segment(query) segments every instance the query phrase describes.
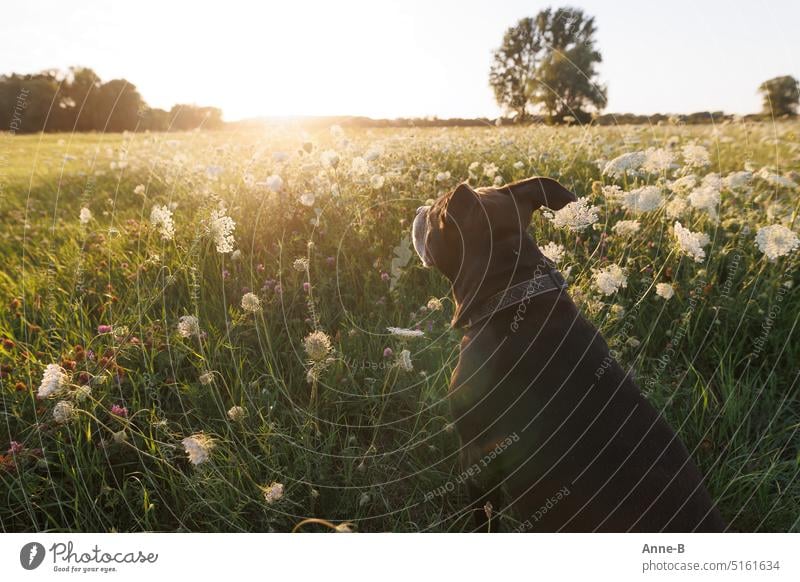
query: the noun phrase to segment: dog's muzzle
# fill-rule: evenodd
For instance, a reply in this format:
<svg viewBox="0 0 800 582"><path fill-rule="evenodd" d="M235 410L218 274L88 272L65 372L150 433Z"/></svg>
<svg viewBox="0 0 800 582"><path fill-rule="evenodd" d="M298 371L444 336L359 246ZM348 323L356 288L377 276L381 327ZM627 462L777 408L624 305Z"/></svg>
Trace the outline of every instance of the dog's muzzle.
<svg viewBox="0 0 800 582"><path fill-rule="evenodd" d="M431 206L422 206L417 209L417 213L414 219L412 227L412 235L413 245L415 250L419 256L424 266L431 267L432 263L427 253L427 213Z"/></svg>

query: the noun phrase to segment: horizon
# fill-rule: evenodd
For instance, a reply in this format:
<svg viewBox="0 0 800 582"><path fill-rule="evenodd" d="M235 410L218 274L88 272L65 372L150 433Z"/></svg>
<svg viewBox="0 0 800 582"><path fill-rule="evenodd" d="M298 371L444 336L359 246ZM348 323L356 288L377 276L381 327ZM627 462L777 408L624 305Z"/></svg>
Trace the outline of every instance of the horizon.
<svg viewBox="0 0 800 582"><path fill-rule="evenodd" d="M697 5L681 0L666 10L628 0L610 5L593 0L563 3L513 1L497 6L475 0L459 3L449 0L429 6L418 0L373 5L348 2L334 6L309 0L291 5L255 6L232 0L223 14L209 10L210 4L157 4L148 0L133 9L92 0L77 8L49 0L20 6L2 34L1 74L28 73L79 66L92 68L104 81L122 77L133 83L150 107L166 109L178 103L220 107L227 122L261 118L366 117L376 119L417 118L495 118L502 115L487 81L492 50L498 47L506 28L548 6L577 6L596 19L598 48L604 58L598 69L600 82L608 86L608 103L603 112L619 114L686 114L701 111L723 111L729 114L756 113L762 108L757 85L769 78L784 74L800 77L800 39L790 29L800 18L800 4L787 2L743 4L736 9L718 0ZM81 28L81 36L66 36L65 29ZM191 16L181 14L191 5Z"/></svg>

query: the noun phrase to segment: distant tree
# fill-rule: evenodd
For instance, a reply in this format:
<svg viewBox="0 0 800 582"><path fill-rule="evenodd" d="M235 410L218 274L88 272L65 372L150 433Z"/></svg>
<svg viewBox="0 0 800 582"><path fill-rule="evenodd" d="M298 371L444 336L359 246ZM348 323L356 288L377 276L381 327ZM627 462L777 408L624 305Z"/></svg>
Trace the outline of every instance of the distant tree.
<svg viewBox="0 0 800 582"><path fill-rule="evenodd" d="M793 115L797 113L798 102L800 102L800 91L798 87L798 80L791 76L786 75L773 78L762 83L758 89L763 98L763 112L774 117L779 117L785 115Z"/></svg>
<svg viewBox="0 0 800 582"><path fill-rule="evenodd" d="M499 105L515 113L518 121L525 121L536 107L542 109L550 121L563 121L567 116L582 121L588 120L590 109L602 109L607 104L606 89L597 83L595 66L603 59L595 47L595 26L593 17L587 17L580 9L568 8L548 9L542 11L534 18L524 18L506 31L501 47L495 51L489 79Z"/></svg>

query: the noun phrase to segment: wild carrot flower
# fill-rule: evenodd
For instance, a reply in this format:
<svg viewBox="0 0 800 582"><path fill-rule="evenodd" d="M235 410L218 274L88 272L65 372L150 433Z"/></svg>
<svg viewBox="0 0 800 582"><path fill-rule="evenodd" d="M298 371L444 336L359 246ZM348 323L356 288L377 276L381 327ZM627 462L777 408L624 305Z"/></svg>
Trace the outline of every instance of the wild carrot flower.
<svg viewBox="0 0 800 582"><path fill-rule="evenodd" d="M558 244L554 242L549 242L540 248L543 255L548 259L557 264L560 263L563 258L565 253L565 249L563 245Z"/></svg>
<svg viewBox="0 0 800 582"><path fill-rule="evenodd" d="M404 338L413 338L420 337L424 336L424 332L420 330L415 330L403 328L395 327L387 327L386 329L393 335L398 336Z"/></svg>
<svg viewBox="0 0 800 582"><path fill-rule="evenodd" d="M154 205L151 210L150 221L153 226L158 229L159 232L163 240L171 240L174 236L175 233L172 212L167 206L161 205Z"/></svg>
<svg viewBox="0 0 800 582"><path fill-rule="evenodd" d="M710 165L710 159L708 151L704 146L694 143L683 146L682 153L686 165L693 167L702 167Z"/></svg>
<svg viewBox="0 0 800 582"><path fill-rule="evenodd" d="M201 433L183 439L181 442L188 456L191 463L195 465L199 465L206 462L210 459L210 453L214 446L214 441L209 437Z"/></svg>
<svg viewBox="0 0 800 582"><path fill-rule="evenodd" d="M660 188L657 186L648 185L650 186L643 186L622 194L620 200L625 207L635 213L648 212L655 210L660 207L663 200Z"/></svg>
<svg viewBox="0 0 800 582"><path fill-rule="evenodd" d="M706 255L703 247L710 242L709 236L704 233L693 232L682 226L680 222L676 221L673 228L676 239L681 250L694 258L695 262L702 262Z"/></svg>
<svg viewBox="0 0 800 582"><path fill-rule="evenodd" d="M246 409L240 406L233 406L228 410L227 415L230 420L235 422L239 422L243 420L246 416Z"/></svg>
<svg viewBox="0 0 800 582"><path fill-rule="evenodd" d="M404 349L399 353L397 360L397 364L400 368L402 370L406 372L413 372L413 365L411 359L411 354L408 349Z"/></svg>
<svg viewBox="0 0 800 582"><path fill-rule="evenodd" d="M623 220L617 222L612 228L613 232L621 236L627 236L635 233L640 230L640 225L639 221L635 220Z"/></svg>
<svg viewBox="0 0 800 582"><path fill-rule="evenodd" d="M66 386L68 379L66 372L60 365L53 363L48 365L45 369L42 380L37 393L38 399L44 399L58 393Z"/></svg>
<svg viewBox="0 0 800 582"><path fill-rule="evenodd" d="M800 241L795 233L787 227L777 224L759 228L756 237L756 243L760 251L773 261L782 256L787 255L796 249L800 246Z"/></svg>
<svg viewBox="0 0 800 582"><path fill-rule="evenodd" d="M269 485L261 488L264 496L265 501L270 505L276 502L282 498L284 494L284 485L277 482L273 482Z"/></svg>
<svg viewBox="0 0 800 582"><path fill-rule="evenodd" d="M179 318L177 328L179 335L186 338L194 336L198 336L201 334L199 324L197 317L190 315L186 315Z"/></svg>
<svg viewBox="0 0 800 582"><path fill-rule="evenodd" d="M89 208L83 207L80 211L79 220L82 225L87 225L92 218L92 214Z"/></svg>
<svg viewBox="0 0 800 582"><path fill-rule="evenodd" d="M242 308L247 312L256 313L261 310L261 304L258 296L252 293L247 293L242 297L241 304Z"/></svg>
<svg viewBox="0 0 800 582"><path fill-rule="evenodd" d="M627 278L621 268L617 264L612 264L604 268L594 271L594 278L596 287L603 295L608 296L614 294L622 287L627 287Z"/></svg>
<svg viewBox="0 0 800 582"><path fill-rule="evenodd" d="M645 152L629 152L621 155L607 162L603 170L603 174L608 175L615 178L619 178L628 173L636 172L646 160L646 156Z"/></svg>
<svg viewBox="0 0 800 582"><path fill-rule="evenodd" d="M426 306L428 310L433 311L438 311L443 308L442 301L437 298L432 298L428 301Z"/></svg>
<svg viewBox="0 0 800 582"><path fill-rule="evenodd" d="M208 229L215 242L217 252L224 254L232 252L234 249L235 240L233 234L236 224L234 220L227 215L223 208L213 210L208 225Z"/></svg>
<svg viewBox="0 0 800 582"><path fill-rule="evenodd" d="M587 198L580 198L576 201L568 204L558 211L552 212L546 212L545 216L550 219L554 226L560 228L566 227L573 231L580 231L597 222L599 208L595 206L590 206Z"/></svg>
<svg viewBox="0 0 800 582"><path fill-rule="evenodd" d="M645 152L645 159L642 165L642 169L648 172L656 174L664 172L670 169L674 162L675 156L671 151L663 148L648 148Z"/></svg>
<svg viewBox="0 0 800 582"><path fill-rule="evenodd" d="M692 207L707 212L713 218L717 218L717 209L720 203L720 191L722 187L722 181L717 173L713 173L705 176L700 186L691 192L687 198Z"/></svg>
<svg viewBox="0 0 800 582"><path fill-rule="evenodd" d="M311 360L315 362L321 362L326 359L332 348L329 336L319 329L310 333L304 340L304 348L306 353Z"/></svg>
<svg viewBox="0 0 800 582"><path fill-rule="evenodd" d="M68 401L62 400L56 404L53 410L53 417L56 422L60 424L66 424L75 416L75 410L73 404Z"/></svg>
<svg viewBox="0 0 800 582"><path fill-rule="evenodd" d="M667 283L658 283L656 286L656 294L666 300L668 300L674 296L674 290L673 286Z"/></svg>

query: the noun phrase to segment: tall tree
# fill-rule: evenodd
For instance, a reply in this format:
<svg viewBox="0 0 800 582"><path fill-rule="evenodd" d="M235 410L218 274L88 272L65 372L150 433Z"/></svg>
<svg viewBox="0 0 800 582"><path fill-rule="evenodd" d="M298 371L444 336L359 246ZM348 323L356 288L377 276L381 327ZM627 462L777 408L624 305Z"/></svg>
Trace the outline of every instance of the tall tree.
<svg viewBox="0 0 800 582"><path fill-rule="evenodd" d="M499 105L515 113L518 120L523 121L536 109L543 110L551 121L562 121L567 115L582 121L588 119L590 109L602 109L606 104L606 88L598 84L596 66L603 59L594 44L596 28L593 17L588 17L580 9L568 8L548 9L542 11L534 18L524 18L506 31L501 47L495 51L489 79Z"/></svg>
<svg viewBox="0 0 800 582"><path fill-rule="evenodd" d="M758 89L763 98L763 112L768 115L775 117L786 115L793 115L797 113L797 108L800 101L800 90L798 87L798 80L791 76L786 75L773 78L762 83Z"/></svg>

